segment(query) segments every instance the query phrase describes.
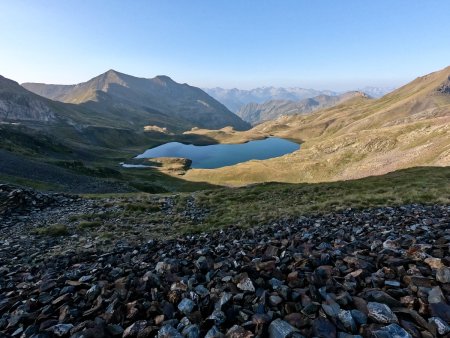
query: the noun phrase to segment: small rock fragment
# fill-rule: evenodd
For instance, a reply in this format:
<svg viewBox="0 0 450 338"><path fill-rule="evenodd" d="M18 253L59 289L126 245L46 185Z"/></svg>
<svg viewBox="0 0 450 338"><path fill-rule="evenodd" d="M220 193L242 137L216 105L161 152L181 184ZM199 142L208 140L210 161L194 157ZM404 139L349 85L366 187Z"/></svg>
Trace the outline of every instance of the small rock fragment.
<svg viewBox="0 0 450 338"><path fill-rule="evenodd" d="M250 278L246 277L241 280L240 281L237 285L237 286L240 290L252 292L255 292L255 288Z"/></svg>
<svg viewBox="0 0 450 338"><path fill-rule="evenodd" d="M385 304L374 302L369 302L368 304L369 318L370 318L376 322L384 324L394 323L398 323L398 318L396 316L389 307Z"/></svg>
<svg viewBox="0 0 450 338"><path fill-rule="evenodd" d="M446 267L442 267L436 270L436 280L441 283L450 283L450 268Z"/></svg>
<svg viewBox="0 0 450 338"><path fill-rule="evenodd" d="M429 319L429 323L433 325L437 328L437 330L440 335L444 335L450 332L450 326L444 321L440 318L438 317L432 317Z"/></svg>
<svg viewBox="0 0 450 338"><path fill-rule="evenodd" d="M178 305L178 309L184 314L186 315L192 312L193 309L195 305L195 303L191 300L187 298L184 298Z"/></svg>
<svg viewBox="0 0 450 338"><path fill-rule="evenodd" d="M164 325L158 332L158 338L183 338L183 335L178 332L175 328L169 325Z"/></svg>
<svg viewBox="0 0 450 338"><path fill-rule="evenodd" d="M250 338L254 337L254 334L251 332L246 330L242 327L238 325L234 325L228 330L225 336L227 338Z"/></svg>
<svg viewBox="0 0 450 338"><path fill-rule="evenodd" d="M272 338L285 338L290 337L293 333L298 331L297 329L285 321L278 318L279 319L273 320L269 326L269 337Z"/></svg>
<svg viewBox="0 0 450 338"><path fill-rule="evenodd" d="M412 337L407 331L402 328L397 324L393 323L380 329L373 332L374 337L377 338L412 338Z"/></svg>

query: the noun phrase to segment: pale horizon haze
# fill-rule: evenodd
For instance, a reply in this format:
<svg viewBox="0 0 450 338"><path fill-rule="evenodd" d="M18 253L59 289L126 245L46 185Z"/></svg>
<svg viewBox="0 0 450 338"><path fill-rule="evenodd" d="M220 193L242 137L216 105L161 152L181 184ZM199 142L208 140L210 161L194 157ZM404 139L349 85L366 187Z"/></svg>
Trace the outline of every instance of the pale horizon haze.
<svg viewBox="0 0 450 338"><path fill-rule="evenodd" d="M405 0L389 1L302 1L288 0L284 1L176 0L145 1L139 0L128 2L113 0L74 1L40 0L0 0L0 75L20 82L38 82L64 84L81 83L110 69L140 77L169 76L176 81L204 88L217 87L247 89L266 86L310 88L336 90L350 90L367 86L396 87L417 77L450 66L450 2L442 0L432 1Z"/></svg>

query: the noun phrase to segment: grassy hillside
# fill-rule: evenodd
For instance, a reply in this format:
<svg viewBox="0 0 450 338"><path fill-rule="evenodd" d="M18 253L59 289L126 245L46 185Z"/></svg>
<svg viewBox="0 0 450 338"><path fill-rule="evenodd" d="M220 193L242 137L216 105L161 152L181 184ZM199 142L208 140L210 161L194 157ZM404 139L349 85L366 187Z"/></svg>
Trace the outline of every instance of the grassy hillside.
<svg viewBox="0 0 450 338"><path fill-rule="evenodd" d="M224 131L193 131L224 142L236 140L243 141L255 138L275 136L296 140L303 144L300 150L282 157L263 161L252 161L234 166L210 170L190 169L185 178L195 181L207 181L215 184L236 185L271 181L288 182L313 182L334 181L359 178L372 175L378 175L404 168L420 166L450 166L450 91L448 90L450 81L450 67L443 70L418 78L409 84L377 100L369 99L363 97L352 99L340 105L305 116L293 116L285 117L259 125L244 133Z"/></svg>
<svg viewBox="0 0 450 338"><path fill-rule="evenodd" d="M297 101L287 100L271 100L260 104L254 103L250 103L243 106L235 113L244 120L254 125L261 123L261 122L273 120L281 116L308 114L314 111L331 107L339 104L356 97L367 97L367 95L361 92L355 91L337 95L321 95Z"/></svg>
<svg viewBox="0 0 450 338"><path fill-rule="evenodd" d="M183 180L178 177L173 177L153 169L129 169L121 168L119 164L150 147L171 141L190 142L201 144L209 144L215 141L206 137L194 135L168 135L157 133L135 133L131 131L117 128L97 127L91 126L81 135L74 129L63 126L59 126L56 133L50 134L39 128L32 129L22 125L16 125L0 124L0 156L2 160L0 164L0 182L32 187L43 190L76 192L129 191L142 191L155 193L170 191L192 191L214 187L209 184L200 184ZM80 135L85 139L81 142ZM65 134L65 138L60 137Z"/></svg>
<svg viewBox="0 0 450 338"><path fill-rule="evenodd" d="M291 183L337 181L361 178L366 176L379 175L405 168L423 166L450 166L450 67L422 77L380 99L376 100L361 96L351 99L340 105L305 116L287 116L261 124L250 130L241 132L228 127L219 130L195 129L181 134L136 130L130 126L121 126L120 121L110 118L113 110L106 114L91 114L91 110L75 110L76 106L43 99L36 106L40 112L41 103L49 107L51 113L59 118L53 121L44 120L17 126L7 124L2 127L5 131L28 126L36 131L36 135L23 131L23 138L16 135L1 140L0 147L21 156L31 156L34 160L46 162L51 165L58 161L80 160L90 170L80 173L90 175L105 167L122 172L120 180L127 181L131 187L150 192L182 190L188 191L197 189L196 184L202 181L206 184L235 186L266 182L287 182ZM200 144L244 142L271 136L283 137L302 143L301 149L293 153L277 158L261 161L251 161L233 166L216 169L191 169L183 177L170 176L154 171L121 170L117 164L134 156L149 147L171 141L187 142ZM9 102L18 103L17 92L33 102L40 97L26 91L10 80L6 91L13 94ZM17 176L22 179L31 179L22 175ZM81 168L77 167L68 170L76 171ZM169 81L163 78L157 81ZM205 185L198 185L199 190ZM88 104L98 104L94 101Z"/></svg>
<svg viewBox="0 0 450 338"><path fill-rule="evenodd" d="M272 222L302 215L321 214L349 208L360 209L372 207L391 206L419 203L424 204L450 204L450 168L423 167L402 170L384 175L350 181L309 184L290 184L268 183L239 188L225 188L187 193L152 195L140 193L128 194L88 195L87 197L103 200L107 197L107 203L120 206L123 211L119 214L112 214L103 219L97 219L95 215L80 215L80 219L111 224L116 217L121 217L123 224L139 224L146 225L153 236L166 237L172 235L226 228L231 226L246 227L270 224ZM114 237L114 231L109 227L110 235ZM170 224L170 231L163 225ZM166 210L170 204L170 213Z"/></svg>

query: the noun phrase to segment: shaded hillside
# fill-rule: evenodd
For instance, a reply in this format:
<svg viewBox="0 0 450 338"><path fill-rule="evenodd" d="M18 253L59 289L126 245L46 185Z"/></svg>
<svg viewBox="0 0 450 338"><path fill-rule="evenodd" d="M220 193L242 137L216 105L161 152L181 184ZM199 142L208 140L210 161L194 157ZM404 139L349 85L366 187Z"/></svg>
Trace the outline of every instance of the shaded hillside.
<svg viewBox="0 0 450 338"><path fill-rule="evenodd" d="M89 107L53 101L35 94L27 90L13 81L0 76L0 122L3 126L2 130L3 134L11 132L15 134L15 125L26 127L21 129L20 134L24 135L19 140L27 140L31 132L41 134L40 138L50 137L70 148L90 147L92 149L97 146L114 148L148 143L149 136L142 130L137 129L130 120L120 119L110 111L97 112ZM34 145L30 144L24 144L24 142L17 142L15 149L28 153L26 149ZM46 145L40 148L41 153L46 153ZM0 148L5 144L6 139L0 142Z"/></svg>
<svg viewBox="0 0 450 338"><path fill-rule="evenodd" d="M450 166L450 67L419 78L376 101L362 97L354 98L332 108L315 112L306 116L287 116L259 125L245 134L250 139L252 134L283 137L303 142L300 150L282 157L264 161L252 161L231 167L212 170L190 170L185 178L194 180L237 185L269 181L298 182L312 182L349 179L381 174L400 169L417 166ZM236 139L238 135L234 134L229 137ZM208 133L208 137L214 137L214 133ZM220 138L225 139L222 131Z"/></svg>
<svg viewBox="0 0 450 338"><path fill-rule="evenodd" d="M3 161L0 167L0 181L62 191L93 192L113 192L137 189L147 191L164 191L172 189L190 189L191 184L153 172L140 173L126 172L121 173L120 162L149 147L175 139L183 142L196 141L206 143L212 142L205 137L175 135L145 130L137 125L122 112L109 110L98 110L87 104L72 104L54 101L35 94L27 90L14 81L0 77L0 154ZM174 118L175 122L180 123L179 119Z"/></svg>
<svg viewBox="0 0 450 338"><path fill-rule="evenodd" d="M360 92L350 92L334 96L326 95L321 95L311 98L304 99L299 101L281 100L271 100L260 104L254 103L250 103L243 106L236 114L246 121L254 125L266 121L272 120L284 115L294 115L307 114L317 110L333 106L354 97L363 97L367 94Z"/></svg>
<svg viewBox="0 0 450 338"><path fill-rule="evenodd" d="M47 100L26 90L15 82L4 77L0 76L0 121L5 122L30 121L49 122L47 123L56 122L57 118L57 113L55 107Z"/></svg>
<svg viewBox="0 0 450 338"><path fill-rule="evenodd" d="M78 105L82 108L90 109L98 114L107 112L114 119L118 120L122 119L126 123L134 125L139 128L149 125L154 125L176 131L187 130L193 127L209 128L213 129L231 126L238 130L248 129L249 125L231 112L223 105L198 88L176 82L166 76L158 76L152 79L139 78L111 70L86 82L75 85L52 85L33 83L24 83L22 86L38 94L54 100Z"/></svg>

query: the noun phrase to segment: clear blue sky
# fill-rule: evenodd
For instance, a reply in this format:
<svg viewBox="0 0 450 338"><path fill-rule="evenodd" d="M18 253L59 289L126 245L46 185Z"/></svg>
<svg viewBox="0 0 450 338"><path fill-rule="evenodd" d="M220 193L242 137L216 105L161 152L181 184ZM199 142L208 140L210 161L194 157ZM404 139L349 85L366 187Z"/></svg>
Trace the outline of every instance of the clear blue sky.
<svg viewBox="0 0 450 338"><path fill-rule="evenodd" d="M450 0L366 0L174 0L145 1L93 0L0 0L0 74L19 82L76 83L84 81L111 68L133 75L147 77L163 74L170 76L177 81L203 87L214 86L248 88L259 86L296 86L337 90L352 89L368 85L383 86L398 85L419 76L450 65Z"/></svg>

